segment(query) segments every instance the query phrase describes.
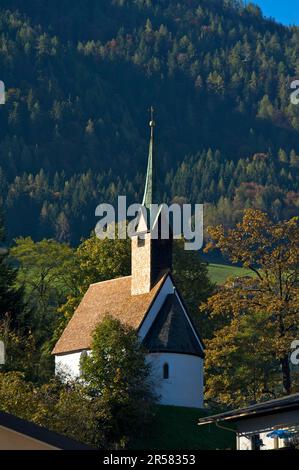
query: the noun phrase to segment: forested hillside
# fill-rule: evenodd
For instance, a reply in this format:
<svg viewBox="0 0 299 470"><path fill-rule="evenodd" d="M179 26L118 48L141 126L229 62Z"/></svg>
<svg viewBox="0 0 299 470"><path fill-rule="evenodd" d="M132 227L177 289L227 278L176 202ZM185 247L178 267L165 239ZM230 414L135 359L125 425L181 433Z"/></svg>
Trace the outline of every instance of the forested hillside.
<svg viewBox="0 0 299 470"><path fill-rule="evenodd" d="M35 238L50 237L75 243L95 226L94 210L97 203L113 201L118 194L127 194L132 201L140 201L143 186L148 142L148 108L153 103L157 114L157 145L161 184L165 200L184 198L189 201L206 203L207 222L234 223L244 207L252 206L271 211L275 217L284 218L299 212L299 107L290 103L290 82L299 72L299 28L288 28L264 19L258 7L231 0L75 0L0 0L0 79L6 83L7 103L0 107L0 189L6 212L9 236L31 235Z"/></svg>

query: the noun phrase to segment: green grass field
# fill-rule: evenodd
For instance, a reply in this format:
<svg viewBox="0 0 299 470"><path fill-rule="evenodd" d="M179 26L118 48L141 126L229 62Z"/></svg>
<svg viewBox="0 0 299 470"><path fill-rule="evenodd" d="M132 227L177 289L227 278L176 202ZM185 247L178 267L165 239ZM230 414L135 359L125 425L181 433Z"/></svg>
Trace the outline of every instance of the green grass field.
<svg viewBox="0 0 299 470"><path fill-rule="evenodd" d="M235 449L235 433L222 430L213 425L197 426L197 420L207 414L202 410L192 408L188 408L168 406L157 406L157 413L153 422L148 428L145 436L135 441L131 446L132 449L157 450L202 450L231 449Z"/></svg>
<svg viewBox="0 0 299 470"><path fill-rule="evenodd" d="M209 274L212 281L217 284L223 284L229 277L233 277L252 276L253 274L251 270L240 267L233 266L221 264L215 264L211 263L208 267Z"/></svg>

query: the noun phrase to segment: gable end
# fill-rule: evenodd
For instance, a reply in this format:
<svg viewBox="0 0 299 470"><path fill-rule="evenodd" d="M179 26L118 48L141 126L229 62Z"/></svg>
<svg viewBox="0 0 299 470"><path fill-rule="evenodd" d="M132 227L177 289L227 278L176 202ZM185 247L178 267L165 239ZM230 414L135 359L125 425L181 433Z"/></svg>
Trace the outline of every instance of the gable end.
<svg viewBox="0 0 299 470"><path fill-rule="evenodd" d="M164 352L186 354L198 356L204 358L203 348L190 321L177 293L168 294L160 310L152 324L143 341L144 346L152 353L157 352Z"/></svg>

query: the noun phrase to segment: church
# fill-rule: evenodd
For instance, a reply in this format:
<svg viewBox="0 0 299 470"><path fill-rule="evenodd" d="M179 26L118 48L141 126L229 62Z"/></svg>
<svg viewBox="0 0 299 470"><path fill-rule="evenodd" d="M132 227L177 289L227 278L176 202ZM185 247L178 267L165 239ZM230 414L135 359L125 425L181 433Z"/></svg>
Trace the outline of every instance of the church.
<svg viewBox="0 0 299 470"><path fill-rule="evenodd" d="M161 226L161 212L149 229L141 219L136 234L131 241L132 259L130 276L91 284L52 352L55 356L55 372L65 371L76 377L80 376L80 359L82 354L87 354L91 346L93 331L103 318L108 314L134 328L148 352L148 358L152 366L153 382L162 405L203 408L203 375L204 347L197 331L189 315L183 299L176 286L172 274L172 249L173 241L171 235L167 240L160 236L154 238L153 233ZM154 131L155 123L152 116L150 123L151 130L145 190L142 206L150 212L152 204L159 203L158 198L154 144Z"/></svg>

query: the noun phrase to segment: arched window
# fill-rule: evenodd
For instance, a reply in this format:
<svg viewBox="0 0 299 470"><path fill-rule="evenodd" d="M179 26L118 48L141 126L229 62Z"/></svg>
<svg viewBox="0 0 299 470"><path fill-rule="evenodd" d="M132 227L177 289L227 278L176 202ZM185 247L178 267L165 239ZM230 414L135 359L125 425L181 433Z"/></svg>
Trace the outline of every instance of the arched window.
<svg viewBox="0 0 299 470"><path fill-rule="evenodd" d="M163 379L168 379L169 377L169 367L168 363L164 363L163 368Z"/></svg>

